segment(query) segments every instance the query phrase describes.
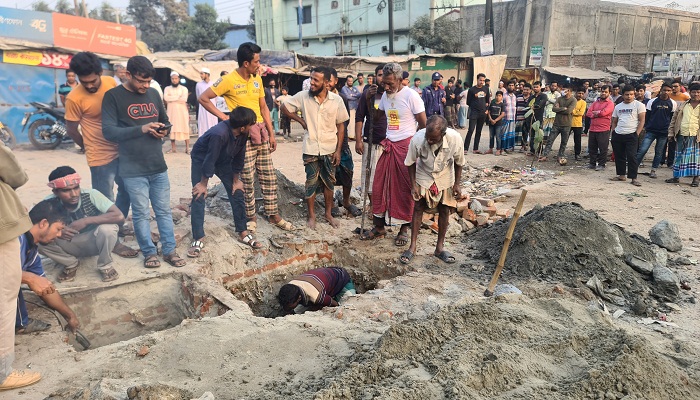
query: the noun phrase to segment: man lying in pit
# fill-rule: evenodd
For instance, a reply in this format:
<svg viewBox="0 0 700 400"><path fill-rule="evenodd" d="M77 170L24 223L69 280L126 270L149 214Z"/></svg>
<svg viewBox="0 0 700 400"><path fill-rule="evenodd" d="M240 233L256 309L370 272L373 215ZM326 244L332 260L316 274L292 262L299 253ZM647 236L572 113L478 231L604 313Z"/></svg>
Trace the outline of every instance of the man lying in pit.
<svg viewBox="0 0 700 400"><path fill-rule="evenodd" d="M294 314L297 307L302 306L306 307L306 310L315 311L327 306L335 307L339 305L339 300L346 294L356 294L354 285L348 273L345 269L337 267L330 268L322 268L310 270L303 274L295 277L288 283L281 287L278 296L278 300L284 311L284 314Z"/></svg>

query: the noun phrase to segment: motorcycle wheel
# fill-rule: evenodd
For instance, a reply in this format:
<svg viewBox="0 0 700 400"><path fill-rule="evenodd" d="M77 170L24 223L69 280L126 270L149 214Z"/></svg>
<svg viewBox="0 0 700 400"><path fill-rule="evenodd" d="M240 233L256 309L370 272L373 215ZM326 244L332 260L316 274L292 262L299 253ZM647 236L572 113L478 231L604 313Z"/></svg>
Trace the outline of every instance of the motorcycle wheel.
<svg viewBox="0 0 700 400"><path fill-rule="evenodd" d="M3 126L0 130L0 139L5 145L11 149L13 149L16 145L16 138L14 134L11 129L6 126Z"/></svg>
<svg viewBox="0 0 700 400"><path fill-rule="evenodd" d="M31 124L29 128L29 140L35 147L41 150L49 150L57 147L62 143L62 138L56 134L50 134L49 139L45 139L42 133L52 128L55 122L53 119L43 118L45 119L38 119Z"/></svg>

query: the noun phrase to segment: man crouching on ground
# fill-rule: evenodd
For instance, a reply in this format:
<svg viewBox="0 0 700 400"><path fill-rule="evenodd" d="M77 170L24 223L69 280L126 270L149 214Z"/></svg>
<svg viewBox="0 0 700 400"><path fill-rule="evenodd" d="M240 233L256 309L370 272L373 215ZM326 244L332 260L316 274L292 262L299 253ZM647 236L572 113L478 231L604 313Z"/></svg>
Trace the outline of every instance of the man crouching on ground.
<svg viewBox="0 0 700 400"><path fill-rule="evenodd" d="M461 196L461 189L460 185L462 168L464 161L464 151L463 144L460 134L454 130L447 127L447 121L441 116L436 115L429 118L425 129L418 131L411 140L405 162L408 167L412 188L412 196L415 203L413 214L410 247L400 255L400 262L407 265L413 258L416 252L416 244L424 212L433 212L436 208L439 215L438 224L438 237L434 255L446 263L455 263L455 257L443 248L450 215L456 208L458 200Z"/></svg>
<svg viewBox="0 0 700 400"><path fill-rule="evenodd" d="M118 207L101 193L94 189L80 189L81 176L70 166L60 166L50 173L48 186L53 189L53 194L48 199L58 198L59 203L68 215L67 226L63 231L61 237L51 243L39 246L39 252L65 268L58 278L59 282L74 281L81 258L87 257L98 256L97 267L104 283L118 279L119 275L112 265L112 252L118 239L119 224L123 224L124 220L123 214Z"/></svg>
<svg viewBox="0 0 700 400"><path fill-rule="evenodd" d="M284 310L284 314L293 314L296 307L300 304L309 308L310 311L318 310L326 306L335 307L339 305L338 302L346 293L354 294L356 293L354 285L347 271L342 268L334 267L332 268L322 268L310 270L303 274L295 277L288 283L281 287L278 296L279 301Z"/></svg>
<svg viewBox="0 0 700 400"><path fill-rule="evenodd" d="M66 320L68 329L74 333L80 326L79 320L74 312L64 301L53 285L45 276L41 259L38 253L38 245L48 245L61 236L65 229L65 225L70 219L57 199L49 199L38 203L29 213L33 226L19 238L21 251L20 255L22 267L22 283L27 285L35 293L52 309L58 311ZM21 289L17 299L17 306L15 330L16 334L26 334L48 330L51 325L42 321L29 318L24 298Z"/></svg>

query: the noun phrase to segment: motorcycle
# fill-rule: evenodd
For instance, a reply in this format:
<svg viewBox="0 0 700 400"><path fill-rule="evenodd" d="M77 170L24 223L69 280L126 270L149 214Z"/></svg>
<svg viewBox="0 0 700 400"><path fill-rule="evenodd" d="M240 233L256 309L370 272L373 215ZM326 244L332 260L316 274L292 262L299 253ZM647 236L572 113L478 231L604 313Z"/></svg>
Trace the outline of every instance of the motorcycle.
<svg viewBox="0 0 700 400"><path fill-rule="evenodd" d="M53 104L49 104L38 102L29 103L36 108L36 111L25 113L22 123L23 128L22 133L26 128L28 123L33 115L39 115L41 118L34 120L29 127L29 141L36 147L41 150L47 150L56 148L64 141L70 140L67 131L65 119L65 110L56 108Z"/></svg>
<svg viewBox="0 0 700 400"><path fill-rule="evenodd" d="M15 147L16 143L16 139L14 134L10 128L5 125L0 121L0 139L5 145L11 149Z"/></svg>

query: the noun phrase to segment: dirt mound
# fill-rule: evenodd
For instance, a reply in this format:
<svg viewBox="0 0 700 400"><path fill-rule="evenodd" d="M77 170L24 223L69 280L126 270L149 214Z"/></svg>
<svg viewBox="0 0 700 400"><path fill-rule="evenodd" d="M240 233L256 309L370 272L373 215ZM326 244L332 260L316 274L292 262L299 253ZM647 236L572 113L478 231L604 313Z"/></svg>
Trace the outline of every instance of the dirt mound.
<svg viewBox="0 0 700 400"><path fill-rule="evenodd" d="M645 239L606 221L593 212L585 210L577 203L558 203L543 207L536 207L521 217L518 221L509 250L503 275L508 279L538 279L549 282L560 282L572 287L580 287L595 275L601 282L608 299L620 306L635 306L639 310L645 309L655 288L650 275L642 275L626 264L625 257L632 255L654 264L658 263L653 245ZM471 236L474 248L481 250L479 257L487 259L494 264L498 261L509 223L498 223Z"/></svg>
<svg viewBox="0 0 700 400"><path fill-rule="evenodd" d="M554 300L535 300L526 305L486 303L457 306L443 309L427 320L411 321L392 326L382 337L377 349L354 356L348 369L332 379L330 383L315 394L315 399L485 399L545 399L643 399L699 398L700 386L689 377L687 372L670 358L660 356L649 341L616 328L599 312L574 303Z"/></svg>

